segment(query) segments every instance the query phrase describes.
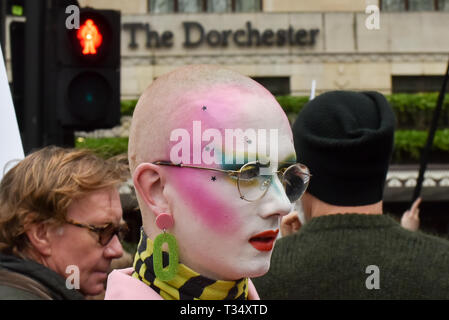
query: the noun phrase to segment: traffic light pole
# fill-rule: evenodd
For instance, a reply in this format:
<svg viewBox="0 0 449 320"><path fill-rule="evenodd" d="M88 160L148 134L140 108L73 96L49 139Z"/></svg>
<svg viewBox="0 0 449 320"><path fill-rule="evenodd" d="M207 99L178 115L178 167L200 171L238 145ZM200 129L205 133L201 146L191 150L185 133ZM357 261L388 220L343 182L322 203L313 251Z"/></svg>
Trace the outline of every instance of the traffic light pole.
<svg viewBox="0 0 449 320"><path fill-rule="evenodd" d="M24 98L24 133L23 140L24 149L26 154L34 149L42 146L42 116L41 111L42 89L42 72L41 68L42 64L42 26L44 22L43 16L44 14L44 6L45 2L42 0L26 0L27 14L25 28L25 66L26 74L24 83L25 87Z"/></svg>
<svg viewBox="0 0 449 320"><path fill-rule="evenodd" d="M6 60L6 50L5 52L6 44L5 45L6 37L6 18L7 4L6 0L2 0L4 1L0 1L0 37L1 47L5 61L2 61L3 64Z"/></svg>

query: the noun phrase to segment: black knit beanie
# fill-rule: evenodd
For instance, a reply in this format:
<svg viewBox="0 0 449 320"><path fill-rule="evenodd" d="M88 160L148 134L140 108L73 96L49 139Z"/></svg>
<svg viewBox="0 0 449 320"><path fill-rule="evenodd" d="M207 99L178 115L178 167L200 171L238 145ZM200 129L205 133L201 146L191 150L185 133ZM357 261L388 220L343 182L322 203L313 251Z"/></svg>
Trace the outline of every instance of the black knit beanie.
<svg viewBox="0 0 449 320"><path fill-rule="evenodd" d="M342 206L356 206L372 204L382 200L384 185L393 148L394 138L395 116L389 104L382 94L375 92L332 91L318 96L306 104L299 114L293 126L294 141L298 162L302 163L309 167L312 177L307 191L319 199L330 204Z"/></svg>

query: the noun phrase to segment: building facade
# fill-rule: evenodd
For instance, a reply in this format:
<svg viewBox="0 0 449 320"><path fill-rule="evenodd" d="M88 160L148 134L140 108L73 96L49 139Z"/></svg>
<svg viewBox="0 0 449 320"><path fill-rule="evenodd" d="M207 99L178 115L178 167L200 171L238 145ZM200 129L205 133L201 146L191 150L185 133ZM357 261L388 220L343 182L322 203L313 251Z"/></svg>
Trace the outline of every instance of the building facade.
<svg viewBox="0 0 449 320"><path fill-rule="evenodd" d="M316 80L316 93L337 89L352 90L376 90L386 94L397 92L439 91L449 58L449 0L230 0L79 0L80 5L98 8L114 8L122 11L121 76L121 93L123 99L135 99L157 77L182 65L203 63L222 65L254 78L275 94L310 95L312 80ZM446 166L429 168L424 182L423 195L427 202L423 204L423 226L445 235L449 227L449 221L444 213L448 204L449 176ZM408 206L418 176L417 165L409 168L390 168L385 191L385 210L399 216Z"/></svg>
<svg viewBox="0 0 449 320"><path fill-rule="evenodd" d="M220 64L252 77L263 84L275 94L310 95L312 79L316 81L317 92L339 89L354 90L376 90L383 93L423 91L438 91L449 55L449 42L446 35L449 30L449 0L375 0L313 1L295 0L80 0L80 5L98 8L114 8L122 11L122 70L121 91L123 99L136 98L157 77L179 66L189 64ZM373 5L380 9L378 13L373 9Z"/></svg>

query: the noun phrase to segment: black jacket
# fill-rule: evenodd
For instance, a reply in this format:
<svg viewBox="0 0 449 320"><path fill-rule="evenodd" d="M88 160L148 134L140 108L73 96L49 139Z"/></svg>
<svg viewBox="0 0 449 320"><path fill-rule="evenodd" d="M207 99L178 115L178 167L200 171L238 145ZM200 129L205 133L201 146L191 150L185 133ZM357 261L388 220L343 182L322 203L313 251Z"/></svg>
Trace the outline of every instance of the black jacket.
<svg viewBox="0 0 449 320"><path fill-rule="evenodd" d="M30 260L26 260L10 255L0 254L0 300L79 300L84 299L83 295L76 290L67 289L65 279L54 271L40 264Z"/></svg>

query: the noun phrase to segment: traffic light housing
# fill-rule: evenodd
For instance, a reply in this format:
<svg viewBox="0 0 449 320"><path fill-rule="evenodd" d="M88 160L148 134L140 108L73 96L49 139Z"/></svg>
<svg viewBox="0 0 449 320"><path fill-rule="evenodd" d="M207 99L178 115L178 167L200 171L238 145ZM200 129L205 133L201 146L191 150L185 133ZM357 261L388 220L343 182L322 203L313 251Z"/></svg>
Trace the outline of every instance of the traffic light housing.
<svg viewBox="0 0 449 320"><path fill-rule="evenodd" d="M79 18L79 29L67 29L66 22L68 16L63 7L58 13L56 28L56 61L57 65L55 70L56 82L56 106L58 119L62 128L77 130L91 130L101 128L110 128L120 123L120 12L111 10L97 10L89 8L81 8Z"/></svg>

